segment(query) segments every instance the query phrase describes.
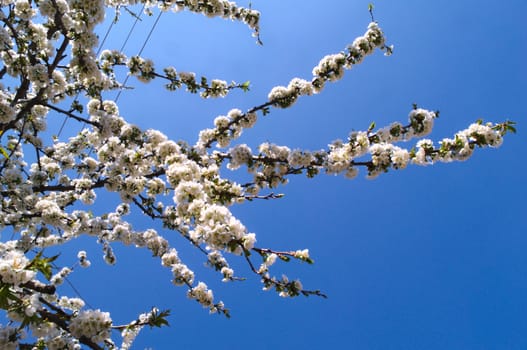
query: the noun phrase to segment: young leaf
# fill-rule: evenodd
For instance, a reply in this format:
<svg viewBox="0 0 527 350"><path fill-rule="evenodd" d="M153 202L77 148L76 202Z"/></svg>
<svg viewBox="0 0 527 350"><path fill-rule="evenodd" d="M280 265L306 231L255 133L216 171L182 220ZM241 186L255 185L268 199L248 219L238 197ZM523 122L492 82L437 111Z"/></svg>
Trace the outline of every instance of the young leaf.
<svg viewBox="0 0 527 350"><path fill-rule="evenodd" d="M52 269L51 262L55 261L58 257L60 255L56 255L48 258L42 258L42 253L44 252L40 251L26 267L26 269L28 269L41 272L47 280L51 280L50 279L52 275Z"/></svg>
<svg viewBox="0 0 527 350"><path fill-rule="evenodd" d="M250 81L248 81L244 82L241 86L242 90L245 92L249 91L250 83Z"/></svg>
<svg viewBox="0 0 527 350"><path fill-rule="evenodd" d="M368 6L368 10L370 14L372 22L375 22L373 13L374 7L373 3L369 3Z"/></svg>
<svg viewBox="0 0 527 350"><path fill-rule="evenodd" d="M9 155L4 148L0 146L0 153L7 159L9 159Z"/></svg>
<svg viewBox="0 0 527 350"><path fill-rule="evenodd" d="M165 319L170 315L170 310L164 310L160 312L156 309L153 309L152 312L151 317L148 323L150 327L157 327L159 328L163 326L169 326L169 322Z"/></svg>

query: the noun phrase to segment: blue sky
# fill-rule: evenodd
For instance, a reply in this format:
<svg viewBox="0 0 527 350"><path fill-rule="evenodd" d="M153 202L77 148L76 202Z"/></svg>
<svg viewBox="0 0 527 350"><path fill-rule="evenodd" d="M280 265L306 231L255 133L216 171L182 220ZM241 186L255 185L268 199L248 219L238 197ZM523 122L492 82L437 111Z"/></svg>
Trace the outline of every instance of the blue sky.
<svg viewBox="0 0 527 350"><path fill-rule="evenodd" d="M362 172L356 180L323 175L311 180L299 175L277 190L286 196L280 200L249 203L232 208L234 212L257 237L259 246L287 250L309 248L316 264L276 264L273 271L300 278L307 289L320 289L330 297L285 299L264 290L242 261L231 260L238 274L249 277L246 282L223 284L216 274L202 267L201 256L188 249L184 240L172 239L186 261L232 311L231 320L212 315L185 297L185 290L170 284L170 274L145 252L116 246L118 265L109 268L102 262L100 249L86 238L77 245L86 246L93 268L75 271L70 280L93 307L110 310L116 323L125 323L153 306L173 309L169 328L141 331L133 349L206 349L316 349L329 348L366 349L527 349L527 243L525 165L525 110L527 35L524 25L526 1L375 1L375 18L396 50L391 58L375 53L337 83L328 85L320 95L302 98L290 109L273 111L239 139L254 149L263 141L316 150L337 138L346 138L350 130L364 130L374 120L379 127L395 121L405 122L413 103L442 112L430 137L436 141L451 136L479 118L492 121L517 120L519 134L508 136L501 148L478 150L468 162L395 170L372 181ZM251 81L250 93L235 92L223 99L205 101L183 92L164 92L159 83L143 84L132 79L119 100L121 115L143 128L158 128L173 138L195 142L199 130L212 126L213 118L235 107L244 110L264 102L272 86L286 85L292 77L310 78L312 69L324 55L339 52L365 31L369 22L368 1L252 1L252 6L262 12L261 33L264 46L258 46L245 25L188 13L164 14L142 54L155 60L157 67L172 65L177 69L231 81ZM142 20L124 51L136 55L156 17ZM120 48L132 19L123 11L122 20L112 30L104 48ZM139 216L133 223L140 228L151 224ZM223 175L238 178L238 174L225 171Z"/></svg>

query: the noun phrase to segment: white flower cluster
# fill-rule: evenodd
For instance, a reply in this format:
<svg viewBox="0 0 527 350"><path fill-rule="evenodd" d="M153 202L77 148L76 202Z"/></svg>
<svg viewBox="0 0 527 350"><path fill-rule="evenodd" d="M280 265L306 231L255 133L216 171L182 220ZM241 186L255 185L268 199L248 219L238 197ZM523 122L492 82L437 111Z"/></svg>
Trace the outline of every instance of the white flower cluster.
<svg viewBox="0 0 527 350"><path fill-rule="evenodd" d="M0 348L4 350L16 350L18 346L18 331L15 327L7 326L0 324Z"/></svg>
<svg viewBox="0 0 527 350"><path fill-rule="evenodd" d="M99 343L104 341L110 339L112 321L108 312L102 312L99 310L87 310L85 311L81 311L71 319L69 327L71 334L77 338L86 337L95 343Z"/></svg>
<svg viewBox="0 0 527 350"><path fill-rule="evenodd" d="M455 160L465 160L471 155L475 146L484 146L499 147L503 138L502 126L489 123L485 124L479 123L473 124L467 129L456 134L454 139L442 139L440 149L434 148L432 141L424 139L418 142L415 152L393 145L397 142L410 140L414 138L427 135L432 129L437 113L419 108L413 108L409 114L409 123L406 127L397 122L376 131L371 128L367 131L353 131L346 142L337 140L330 144L327 151L291 150L287 147L263 142L259 147L259 154L253 154L249 146L244 144L235 146L226 153L218 153L214 155L220 159L229 159L228 168L233 170L247 164L249 172L253 174L253 185L246 188L246 192L255 195L263 188L273 188L286 183L288 175L305 171L308 177L316 176L322 169L329 174L337 174L344 173L346 177L351 179L357 176L359 166L367 166L369 179L374 178L390 169L404 169L410 163L425 165L438 161L447 162ZM372 157L368 162L358 160L368 154Z"/></svg>
<svg viewBox="0 0 527 350"><path fill-rule="evenodd" d="M105 73L113 72L113 67L116 65L125 65L127 61L127 58L125 54L117 50L110 50L106 49L101 52L99 59L99 64L101 68Z"/></svg>
<svg viewBox="0 0 527 350"><path fill-rule="evenodd" d="M27 300L27 304L24 310L25 315L30 317L34 315L41 307L41 303L39 299L41 297L37 294L32 294L25 300Z"/></svg>
<svg viewBox="0 0 527 350"><path fill-rule="evenodd" d="M148 82L154 78L154 64L152 60L148 59L144 59L138 56L133 56L128 60L127 65L129 69L130 74L136 77L140 81L144 82Z"/></svg>
<svg viewBox="0 0 527 350"><path fill-rule="evenodd" d="M2 282L16 286L19 286L26 283L31 280L36 276L36 272L25 268L29 265L29 261L23 252L18 250L8 250L0 255L0 277Z"/></svg>
<svg viewBox="0 0 527 350"><path fill-rule="evenodd" d="M227 94L228 90L228 86L226 81L217 79L213 79L211 82L210 88L201 94L201 97L225 97Z"/></svg>
<svg viewBox="0 0 527 350"><path fill-rule="evenodd" d="M36 12L31 6L28 0L17 0L15 3L15 15L25 20L28 20L35 16Z"/></svg>
<svg viewBox="0 0 527 350"><path fill-rule="evenodd" d="M294 252L294 257L303 260L309 260L310 258L309 254L309 250L308 249L304 249L302 250L298 250Z"/></svg>
<svg viewBox="0 0 527 350"><path fill-rule="evenodd" d="M353 163L355 159L363 156L367 153L372 154L372 163L369 169L369 177L373 178L385 171L392 166L396 169L404 169L408 163L409 159L409 152L392 144L399 141L406 141L419 136L423 136L429 133L433 126L433 122L436 117L436 113L423 109L414 108L409 114L409 126L405 127L399 123L394 123L388 127L382 128L374 133L368 132L354 132L350 134L349 141L345 143L339 140L329 145L329 153L327 157L326 171L331 174L337 174L345 171L348 178L352 178L356 176L358 172Z"/></svg>
<svg viewBox="0 0 527 350"><path fill-rule="evenodd" d="M407 138L415 137L424 136L430 133L433 127L433 122L436 117L436 113L427 110L414 108L409 115L410 127L411 132L406 133Z"/></svg>
<svg viewBox="0 0 527 350"><path fill-rule="evenodd" d="M408 163L409 159L409 153L406 149L402 149L398 147L391 144L383 143L375 144L370 147L370 151L372 158L372 166L369 171L368 178L373 178L377 176L382 172L386 172L391 165L396 169L404 169Z"/></svg>
<svg viewBox="0 0 527 350"><path fill-rule="evenodd" d="M192 285L194 281L194 272L188 268L185 264L181 263L176 263L172 265L173 283L178 286L185 285Z"/></svg>
<svg viewBox="0 0 527 350"><path fill-rule="evenodd" d="M236 254L242 254L242 247L238 245L234 246L231 245L232 242L242 242L246 245L245 249L251 249L252 242L244 240L246 233L246 228L239 220L235 218L227 208L223 206L213 204L204 208L199 218L194 230L190 231L189 235L192 240L197 243L206 242L209 247L215 249L221 249L229 251Z"/></svg>
<svg viewBox="0 0 527 350"><path fill-rule="evenodd" d="M258 38L259 32L259 25L260 13L255 10L238 6L235 2L223 0L183 0L179 1L171 0L150 0L146 2L145 14L152 15L152 8L157 6L162 11L167 11L171 10L175 12L186 10L202 14L210 18L219 17L226 19L236 20L244 22L250 28L254 30L254 36ZM106 6L121 7L138 4L138 1L132 0L105 0Z"/></svg>
<svg viewBox="0 0 527 350"><path fill-rule="evenodd" d="M274 265L278 257L278 255L274 253L272 253L265 256L263 261L258 270L258 273L262 275L266 276L270 266Z"/></svg>
<svg viewBox="0 0 527 350"><path fill-rule="evenodd" d="M375 48L386 49L384 36L381 30L375 22L371 22L369 26L367 32L362 36L356 39L348 48L348 52L343 52L326 56L321 59L319 63L312 71L313 77L310 82L299 78L292 79L287 87L279 86L273 88L268 96L268 100L278 107L283 108L287 108L294 104L299 97L305 95L309 96L322 90L327 80L333 82L339 80L343 77L345 69L351 69L353 65L361 63L364 57L372 53Z"/></svg>
<svg viewBox="0 0 527 350"><path fill-rule="evenodd" d="M287 164L291 151L288 146L279 146L265 142L260 145L259 148L260 155L264 158L263 162L254 163L250 170L254 173L255 183L258 189L268 187L272 188L276 187L280 184L286 184L287 180L284 176L288 173L289 169ZM279 162L266 162L267 158L272 160L276 160Z"/></svg>
<svg viewBox="0 0 527 350"><path fill-rule="evenodd" d="M260 268L263 273L261 273L262 281L264 285L263 290L266 291L270 290L274 287L278 293L282 297L293 297L298 296L303 289L302 283L298 280L290 281L286 275L282 275L281 279L277 279L276 277L271 277L267 271L267 266L264 268ZM272 254L266 259L273 258L273 263L276 258ZM262 266L265 266L265 261L264 263Z"/></svg>
<svg viewBox="0 0 527 350"><path fill-rule="evenodd" d="M299 280L295 280L290 282L287 276L283 275L282 274L281 284L285 285L287 287L283 290L279 292L279 296L284 297L292 297L298 295L299 291L303 290L303 286L301 282Z"/></svg>
<svg viewBox="0 0 527 350"><path fill-rule="evenodd" d="M279 86L273 88L270 92L268 96L268 100L276 106L283 108L287 108L294 104L299 97L303 95L312 95L315 91L313 84L305 80L298 78L292 79L287 87Z"/></svg>
<svg viewBox="0 0 527 350"><path fill-rule="evenodd" d="M86 268L90 266L91 264L91 263L87 258L87 253L84 251L79 251L77 255L77 256L79 260L79 265L82 267Z"/></svg>
<svg viewBox="0 0 527 350"><path fill-rule="evenodd" d="M137 66L137 70L143 74L149 74L152 78L156 75L169 81L165 86L166 90L173 91L179 89L182 85L186 85L186 91L193 93L196 93L201 90L200 96L204 98L225 97L228 92L230 87L235 86L233 85L229 86L225 80L213 79L209 85L205 77L200 78L199 84L196 78L196 74L192 72L177 72L174 67L167 67L163 69L164 75L159 75L152 70L147 73L142 73L141 66Z"/></svg>
<svg viewBox="0 0 527 350"><path fill-rule="evenodd" d="M54 285L56 286L62 284L64 280L72 271L71 269L67 267L63 267L59 272L51 277L50 282Z"/></svg>
<svg viewBox="0 0 527 350"><path fill-rule="evenodd" d="M427 165L439 162L466 161L473 153L475 146L484 147L482 146L498 147L502 144L503 140L502 132L491 123L484 124L480 123L473 123L468 128L457 133L453 139L446 138L440 141L440 147L436 149L432 140L424 139L420 141L416 144L417 150L412 158L412 162L419 165Z"/></svg>
<svg viewBox="0 0 527 350"><path fill-rule="evenodd" d="M57 325L52 322L48 321L47 322L35 323L31 323L29 326L32 335L41 339L46 339L47 346L51 349L57 349L57 347L53 348L52 345L54 343L53 339L59 337L61 333Z"/></svg>
<svg viewBox="0 0 527 350"><path fill-rule="evenodd" d="M247 24L250 28L254 30L254 35L258 37L259 31L259 24L260 14L258 11L237 6L235 2L223 0L204 0L200 1L196 0L187 0L183 1L164 1L158 3L168 3L172 2L176 6L172 9L179 11L186 9L193 12L201 13L208 17L221 17L227 19L240 20ZM163 8L168 8L167 4L162 4ZM158 1L151 1L154 3Z"/></svg>
<svg viewBox="0 0 527 350"><path fill-rule="evenodd" d="M230 268L227 261L223 256L220 251L216 250L211 251L213 252L208 253L207 257L208 257L207 265L208 265L220 271L223 276L222 282L226 282L233 280L234 270Z"/></svg>
<svg viewBox="0 0 527 350"><path fill-rule="evenodd" d="M215 129L205 129L199 132L199 140L195 147L202 149L209 147L213 141L217 141L219 147L228 147L231 141L241 136L243 129L250 128L257 122L257 114L254 112L242 113L242 111L238 109L233 109L228 112L227 116L219 115L221 116L216 117L214 121Z"/></svg>
<svg viewBox="0 0 527 350"><path fill-rule="evenodd" d="M234 147L229 150L230 160L229 164L227 165L228 169L233 170L238 169L241 165L249 163L252 158L252 152L250 148L245 144L241 144Z"/></svg>
<svg viewBox="0 0 527 350"><path fill-rule="evenodd" d="M197 286L190 289L187 294L188 298L195 300L205 308L208 308L210 313L215 313L220 312L224 313L228 315L228 311L224 307L223 302L214 303L214 299L213 292L209 289L205 283L199 282Z"/></svg>
<svg viewBox="0 0 527 350"><path fill-rule="evenodd" d="M336 174L340 173L344 171L352 171L354 168L350 165L353 158L360 156L365 153L363 144L351 142L347 143L343 143L341 140L337 140L328 146L329 148L329 152L327 156L327 160L325 166L328 174ZM353 171L352 173L345 175L351 179L354 175ZM369 146L369 139L367 143ZM357 145L357 148L353 147Z"/></svg>
<svg viewBox="0 0 527 350"><path fill-rule="evenodd" d="M7 123L13 120L17 112L16 108L13 107L9 102L12 98L11 94L8 93L2 89L0 93L0 122L3 123Z"/></svg>
<svg viewBox="0 0 527 350"><path fill-rule="evenodd" d="M62 307L63 308L68 309L74 311L80 311L85 305L85 303L82 299L78 298L70 298L63 296L62 296L58 302L58 305Z"/></svg>
<svg viewBox="0 0 527 350"><path fill-rule="evenodd" d="M127 350L131 348L133 342L139 333L142 328L141 326L133 326L129 327L126 327L121 333L122 339L123 337L122 343L120 349L123 350Z"/></svg>
<svg viewBox="0 0 527 350"><path fill-rule="evenodd" d="M168 252L164 253L161 257L162 265L171 269L173 276L172 282L176 285L180 286L185 285L192 285L194 281L194 272L187 267L188 266L182 263L175 249L171 248Z"/></svg>
<svg viewBox="0 0 527 350"><path fill-rule="evenodd" d="M480 145L487 145L491 147L498 147L502 145L503 139L501 133L493 128L493 124L491 123L482 124L478 123L473 123L465 130L460 132L460 136L466 137L470 142L474 142Z"/></svg>
<svg viewBox="0 0 527 350"><path fill-rule="evenodd" d="M52 350L65 350L63 349L72 350L82 350L81 346L78 340L70 336L66 332L62 332L57 330L55 331L51 331L45 338L45 342L47 349Z"/></svg>
<svg viewBox="0 0 527 350"><path fill-rule="evenodd" d="M296 150L291 151L288 157L288 163L289 163L291 167L307 167L311 165L315 160L315 157L312 152L307 151L298 149L294 149Z"/></svg>

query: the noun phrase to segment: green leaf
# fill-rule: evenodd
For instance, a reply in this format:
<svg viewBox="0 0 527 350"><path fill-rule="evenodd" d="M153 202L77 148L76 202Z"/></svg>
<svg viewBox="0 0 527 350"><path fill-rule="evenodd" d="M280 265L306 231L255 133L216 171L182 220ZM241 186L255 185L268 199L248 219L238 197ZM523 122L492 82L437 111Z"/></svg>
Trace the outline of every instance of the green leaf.
<svg viewBox="0 0 527 350"><path fill-rule="evenodd" d="M241 86L242 90L245 92L249 91L250 83L250 81L248 81L244 82Z"/></svg>
<svg viewBox="0 0 527 350"><path fill-rule="evenodd" d="M0 148L0 153L7 159L9 159L9 155L6 151L1 145Z"/></svg>
<svg viewBox="0 0 527 350"><path fill-rule="evenodd" d="M372 122L369 126L367 132L368 132L372 131L375 127L376 126L375 122Z"/></svg>
<svg viewBox="0 0 527 350"><path fill-rule="evenodd" d="M47 280L50 280L52 273L52 269L51 262L55 261L58 258L59 254L51 257L47 258L46 257L42 258L43 250L36 255L33 259L25 268L28 269L41 272Z"/></svg>
<svg viewBox="0 0 527 350"><path fill-rule="evenodd" d="M236 240L232 240L228 242L227 245L230 250L230 251L234 252L240 245L239 241Z"/></svg>
<svg viewBox="0 0 527 350"><path fill-rule="evenodd" d="M8 285L4 284L3 283L0 287L0 308L6 310L9 306L9 302L8 304L10 290Z"/></svg>
<svg viewBox="0 0 527 350"><path fill-rule="evenodd" d="M71 105L71 111L78 111L79 113L83 113L83 105L79 103L79 101L78 100L74 100Z"/></svg>
<svg viewBox="0 0 527 350"><path fill-rule="evenodd" d="M159 312L158 310L154 309L153 308L151 315L151 317L148 323L150 327L157 327L159 328L163 326L169 326L169 322L165 319L170 315L170 310L164 310Z"/></svg>
<svg viewBox="0 0 527 350"><path fill-rule="evenodd" d="M10 288L11 286L7 284L0 284L0 308L6 310L13 306L9 303L9 300L20 301L20 299L12 292Z"/></svg>
<svg viewBox="0 0 527 350"><path fill-rule="evenodd" d="M513 121L508 121L505 123L505 127L506 131L511 131L509 132L515 133L517 132L516 128L512 125L514 125L517 123Z"/></svg>
<svg viewBox="0 0 527 350"><path fill-rule="evenodd" d="M45 350L46 348L46 344L44 340L42 339L38 340L38 341L36 345L36 349L39 350Z"/></svg>

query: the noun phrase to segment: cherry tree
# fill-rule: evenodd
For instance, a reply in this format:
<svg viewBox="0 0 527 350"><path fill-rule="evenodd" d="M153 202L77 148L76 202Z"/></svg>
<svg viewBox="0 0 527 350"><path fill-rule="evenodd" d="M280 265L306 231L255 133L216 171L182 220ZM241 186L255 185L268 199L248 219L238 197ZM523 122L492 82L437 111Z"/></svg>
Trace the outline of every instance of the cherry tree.
<svg viewBox="0 0 527 350"><path fill-rule="evenodd" d="M172 283L187 290L188 298L196 301L210 312L230 317L229 309L178 255L178 248L170 244L167 235L179 235L189 242L224 282L242 280L248 272L261 282L264 290L273 290L283 297L310 296L326 297L323 291L306 287L298 279L287 277L272 268L277 261L313 262L308 249L284 251L258 245L256 237L231 211L231 206L250 201L281 198L275 191L286 184L293 175L315 177L323 174L342 175L351 180L361 173L372 179L391 170L401 170L412 165L425 166L440 162L465 161L479 148L500 146L506 133L515 131L513 122L492 123L479 120L449 138L436 142L426 138L440 113L414 105L408 112L407 121L378 127L373 123L366 130L349 132L348 139L333 141L323 150L294 149L269 142L252 147L237 141L244 131L255 126L260 118L278 109L290 108L299 99L322 93L325 86L341 79L347 71L378 51L389 56L393 52L370 8L371 22L343 51L325 56L304 78L295 78L271 90L261 103L247 110L233 109L211 119L210 127L201 131L194 144L169 139L161 130L144 130L128 122L110 93L127 89L127 83L118 77L117 70L125 70L130 78L143 83L160 80L170 92L199 94L204 99L225 97L233 90L249 91L250 84L207 78L171 67L157 67L151 59L140 55L127 56L121 51L101 48L96 29L105 19L118 21L120 12L146 13L188 11L245 23L260 45L259 11L222 0L129 1L119 0L15 0L4 0L0 9L0 55L1 59L0 132L1 223L3 232L0 248L0 304L10 322L0 328L0 348L5 349L99 349L128 348L144 326L160 327L168 324L169 311L153 307L124 325L114 323L108 311L90 308L77 295L66 295L61 287L74 270L91 266L86 251L79 251L74 265L46 253L80 237L90 237L101 246L106 264L114 265L118 259L112 248L116 243L147 250L172 274ZM50 134L47 120L58 116L78 124L81 131L68 138ZM119 196L119 204L109 211L99 212L99 204L110 192ZM134 218L139 216L150 217L155 224L148 230L134 229ZM244 261L249 269L240 274L229 264L232 259ZM247 182L239 183L229 178L230 170L245 172Z"/></svg>

